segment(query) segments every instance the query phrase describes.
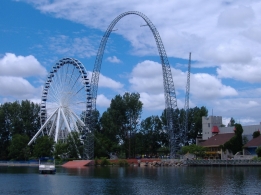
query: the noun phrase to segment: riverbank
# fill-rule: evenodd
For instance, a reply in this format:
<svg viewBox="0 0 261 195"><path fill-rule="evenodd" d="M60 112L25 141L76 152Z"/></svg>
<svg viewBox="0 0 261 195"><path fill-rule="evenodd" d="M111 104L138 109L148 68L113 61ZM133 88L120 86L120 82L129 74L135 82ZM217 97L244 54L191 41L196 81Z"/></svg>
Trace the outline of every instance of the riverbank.
<svg viewBox="0 0 261 195"><path fill-rule="evenodd" d="M37 163L35 162L22 162L10 161L6 161L4 162L0 162L0 166L20 166L22 167L27 166L38 167L39 165L38 161Z"/></svg>
<svg viewBox="0 0 261 195"><path fill-rule="evenodd" d="M261 166L261 160L253 160L235 159L224 160L218 159L205 159L199 160L195 159L197 160L187 160L187 162L186 162L188 166Z"/></svg>

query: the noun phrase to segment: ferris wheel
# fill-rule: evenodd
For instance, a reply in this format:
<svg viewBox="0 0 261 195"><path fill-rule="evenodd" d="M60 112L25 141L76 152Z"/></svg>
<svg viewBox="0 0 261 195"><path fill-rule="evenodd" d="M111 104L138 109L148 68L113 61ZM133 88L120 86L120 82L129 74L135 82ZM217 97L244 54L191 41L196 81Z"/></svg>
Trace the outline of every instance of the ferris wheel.
<svg viewBox="0 0 261 195"><path fill-rule="evenodd" d="M56 143L60 140L65 141L70 134L75 131L79 133L79 136L85 128L86 130L85 115L88 108L88 102L91 98L90 91L90 83L87 77L87 72L81 62L75 59L71 58L63 58L56 63L52 68L47 77L42 93L40 109L41 127L35 135L28 144L29 145L42 133L43 135L47 135L53 138Z"/></svg>

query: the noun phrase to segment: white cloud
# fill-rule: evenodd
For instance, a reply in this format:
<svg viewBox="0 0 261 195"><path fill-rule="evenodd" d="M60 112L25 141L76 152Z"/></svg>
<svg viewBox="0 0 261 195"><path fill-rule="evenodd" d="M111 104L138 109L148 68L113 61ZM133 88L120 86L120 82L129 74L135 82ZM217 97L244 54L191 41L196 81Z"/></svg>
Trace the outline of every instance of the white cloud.
<svg viewBox="0 0 261 195"><path fill-rule="evenodd" d="M247 63L251 61L252 57L249 50L243 46L243 43L236 41L233 40L229 43L222 43L218 45L215 47L210 48L209 50L205 52L205 57L210 61L218 63Z"/></svg>
<svg viewBox="0 0 261 195"><path fill-rule="evenodd" d="M100 73L99 80L99 87L104 87L116 90L118 90L122 89L124 85L119 82L116 81L112 79L101 74Z"/></svg>
<svg viewBox="0 0 261 195"><path fill-rule="evenodd" d="M31 55L27 56L17 56L14 54L10 53L6 53L4 57L0 59L0 67L1 71L0 72L0 76L10 76L21 77L40 76L45 76L47 73L46 69L42 66L41 65L35 57Z"/></svg>
<svg viewBox="0 0 261 195"><path fill-rule="evenodd" d="M159 63L147 60L143 62L136 65L133 69L129 81L131 85L131 91L144 92L150 94L160 94L164 92L162 70L161 66ZM190 89L192 95L198 98L209 99L216 99L222 97L226 97L235 96L238 94L236 90L229 86L223 85L221 80L216 78L217 77L204 73L191 74L190 77ZM186 87L187 77L187 72L183 72L177 69L172 68L171 70L172 72L174 85L177 93L180 91L185 91Z"/></svg>
<svg viewBox="0 0 261 195"><path fill-rule="evenodd" d="M66 19L83 24L90 28L100 29L103 33L112 21L121 13L131 10L137 10L145 14L156 27L161 37L168 56L187 59L188 53L192 51L192 60L197 62L195 67L217 67L217 72L209 74L198 69L191 76L191 103L198 106L202 105L208 108L215 108L213 112L228 118L232 116L243 121L259 121L259 110L260 100L246 91L240 91L227 83L223 84L223 78L229 78L247 82L260 82L260 72L258 68L260 64L261 38L261 4L260 0L214 1L196 0L170 1L128 0L124 1L116 0L107 1L101 0L94 1L76 0L64 0L56 1L42 0L38 1L30 0L24 0L31 3L44 13L50 14L58 18ZM146 108L159 107L164 100L160 100L163 89L162 72L160 64L150 61L145 61L136 65L130 75L131 90L140 92ZM114 27L119 29L114 32L130 42L132 47L131 53L139 56L150 55L158 55L156 44L149 27L140 27L144 22L141 18L131 15L122 19ZM96 50L91 47L93 43L89 37L84 39L77 39L66 37L54 37L52 47L62 54L75 55L79 54L83 57L88 57L96 54ZM173 79L177 94L185 90L186 80L186 73L180 70L172 68ZM101 75L99 85L117 90L122 90L123 84ZM88 46L77 48L82 41ZM252 87L254 95L259 90ZM242 119L244 115L250 117ZM152 95L155 99L153 105Z"/></svg>
<svg viewBox="0 0 261 195"><path fill-rule="evenodd" d="M218 18L218 25L222 27L231 28L240 27L244 27L248 26L250 22L254 19L255 15L253 9L250 7L240 6L236 8L229 8L224 11L221 12Z"/></svg>
<svg viewBox="0 0 261 195"><path fill-rule="evenodd" d="M14 97L17 99L27 99L34 98L38 96L40 97L41 91L41 89L40 88L36 88L33 86L26 80L20 77L2 76L0 76L0 95L3 96L9 96Z"/></svg>
<svg viewBox="0 0 261 195"><path fill-rule="evenodd" d="M108 57L107 60L112 63L119 63L122 61L115 56L111 56L113 57Z"/></svg>
<svg viewBox="0 0 261 195"><path fill-rule="evenodd" d="M245 30L242 34L254 42L257 42L261 44L261 24L260 24L256 26L253 26Z"/></svg>
<svg viewBox="0 0 261 195"><path fill-rule="evenodd" d="M131 85L131 91L133 91L144 92L153 94L162 93L163 91L163 81L161 65L159 63L151 61L145 61L136 65L133 69L129 81Z"/></svg>
<svg viewBox="0 0 261 195"><path fill-rule="evenodd" d="M193 2L186 0L179 2L157 0L152 2L148 0L140 1L136 0L128 1L113 0L104 2L103 0L91 1L77 0L71 1L67 0L59 1L41 1L25 0L35 5L35 7L45 13L51 14L59 18L63 18L80 23L92 28L96 28L105 31L114 18L124 12L131 10L136 10L145 14L156 27L161 37L168 56L173 56L186 59L189 52L193 52L193 60L200 60L204 64L214 64L217 66L221 63L247 63L252 57L256 57L261 49L261 44L253 44L254 41L261 43L258 35L261 16L260 12L261 8L261 4L259 0L246 1L242 0L228 2L195 0ZM148 27L140 28L140 25L145 23L140 17L132 15L124 18L115 25L120 30L113 32L121 35L125 38L130 41L133 47L133 53L139 55L157 54L156 46L154 38ZM76 40L70 40L73 50L66 47L58 48L58 51L66 53L70 50L71 54L76 54L75 50L86 51L84 55L93 55L93 49L79 48L73 46L78 45ZM78 40L80 42L85 41L82 47L86 47L90 48L90 39ZM243 37L248 37L252 42L246 42Z"/></svg>
<svg viewBox="0 0 261 195"><path fill-rule="evenodd" d="M111 100L110 100L105 96L103 94L99 94L97 97L97 98L96 102L97 106L108 108L110 106Z"/></svg>
<svg viewBox="0 0 261 195"><path fill-rule="evenodd" d="M219 77L222 78L232 78L232 79L244 81L252 83L259 82L261 82L261 76L260 78L261 72L260 66L261 62L261 58L254 58L250 63L246 64L237 64L233 63L229 64L221 64L219 68L217 68L217 72Z"/></svg>
<svg viewBox="0 0 261 195"><path fill-rule="evenodd" d="M78 38L71 38L67 36L63 35L58 35L60 36L50 37L50 46L49 44L50 49L60 54L61 54L72 57L73 56L77 56L81 58L95 56L97 51L95 47L96 43L97 42L93 41L93 37L91 38L86 37Z"/></svg>
<svg viewBox="0 0 261 195"><path fill-rule="evenodd" d="M223 85L221 81L215 77L211 75L203 73L200 73L196 74L191 74L191 79L190 77L191 85L190 83L191 94L196 97L193 98L202 98L206 100L217 99L223 97L237 96L238 95L237 91L233 88L229 86Z"/></svg>
<svg viewBox="0 0 261 195"><path fill-rule="evenodd" d="M144 109L149 110L164 110L165 108L165 104L164 95L163 93L154 95L152 94L150 94L143 92L141 93L140 94L140 99L143 104Z"/></svg>

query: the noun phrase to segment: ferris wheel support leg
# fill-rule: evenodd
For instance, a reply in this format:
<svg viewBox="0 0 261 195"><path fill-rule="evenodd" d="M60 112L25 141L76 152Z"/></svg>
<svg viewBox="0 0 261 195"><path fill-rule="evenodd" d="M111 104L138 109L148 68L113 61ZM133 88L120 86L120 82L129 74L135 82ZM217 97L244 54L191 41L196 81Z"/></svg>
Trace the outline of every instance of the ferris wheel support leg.
<svg viewBox="0 0 261 195"><path fill-rule="evenodd" d="M61 110L59 107L58 110L59 108L58 113L56 124L55 140L56 144L58 139L58 134L60 126L60 114Z"/></svg>
<svg viewBox="0 0 261 195"><path fill-rule="evenodd" d="M58 107L46 121L44 124L35 135L30 141L28 144L28 145L32 145L31 144L42 131L46 126L51 119L57 111L58 109Z"/></svg>
<svg viewBox="0 0 261 195"><path fill-rule="evenodd" d="M77 119L81 124L81 125L85 126L85 124L75 113L70 110L70 112L74 115L75 119L76 117Z"/></svg>
<svg viewBox="0 0 261 195"><path fill-rule="evenodd" d="M69 125L64 113L62 109L60 110L64 121L67 128L69 132L72 136L72 139L74 143L77 153L78 157L81 158L81 157L78 150L77 146L76 146L74 138L72 134L70 133L72 132Z"/></svg>
<svg viewBox="0 0 261 195"><path fill-rule="evenodd" d="M48 134L48 136L52 136L51 135L53 131L55 122L57 119L57 112L55 118L55 119L52 124L51 128Z"/></svg>

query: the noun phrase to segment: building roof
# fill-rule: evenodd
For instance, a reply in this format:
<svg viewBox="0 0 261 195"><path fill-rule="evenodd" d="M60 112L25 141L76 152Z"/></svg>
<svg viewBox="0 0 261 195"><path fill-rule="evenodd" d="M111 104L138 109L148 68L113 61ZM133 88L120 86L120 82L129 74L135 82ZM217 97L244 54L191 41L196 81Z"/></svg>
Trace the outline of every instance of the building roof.
<svg viewBox="0 0 261 195"><path fill-rule="evenodd" d="M211 133L219 133L219 128L217 126L213 126L211 131L213 132Z"/></svg>
<svg viewBox="0 0 261 195"><path fill-rule="evenodd" d="M211 137L207 140L199 144L202 146L207 147L217 147L224 144L232 138L235 134L236 133L225 133L223 134L217 134Z"/></svg>
<svg viewBox="0 0 261 195"><path fill-rule="evenodd" d="M243 146L244 148L251 147L256 147L261 146L261 136L257 136L259 137L254 138L247 143Z"/></svg>

